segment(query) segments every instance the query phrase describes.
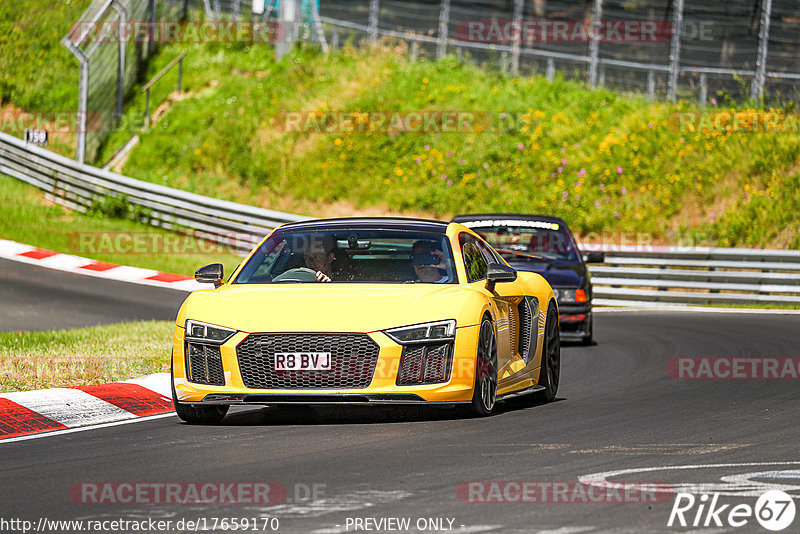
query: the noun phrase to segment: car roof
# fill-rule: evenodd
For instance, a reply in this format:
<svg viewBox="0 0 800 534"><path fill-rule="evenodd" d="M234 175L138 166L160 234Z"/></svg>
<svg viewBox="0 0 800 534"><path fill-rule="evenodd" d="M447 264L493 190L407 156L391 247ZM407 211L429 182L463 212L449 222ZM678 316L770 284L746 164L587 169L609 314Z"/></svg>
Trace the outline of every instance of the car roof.
<svg viewBox="0 0 800 534"><path fill-rule="evenodd" d="M474 221L498 219L502 219L539 221L557 223L565 227L569 227L564 220L555 216L543 214L500 213L477 213L475 214L465 214L457 215L452 218L452 222L456 222L461 223L470 221Z"/></svg>
<svg viewBox="0 0 800 534"><path fill-rule="evenodd" d="M280 227L280 231L286 230L297 231L305 230L309 231L320 230L368 229L382 229L403 230L424 231L438 233L445 233L449 224L448 222L429 219L398 217L345 217L339 218L316 219L285 224Z"/></svg>

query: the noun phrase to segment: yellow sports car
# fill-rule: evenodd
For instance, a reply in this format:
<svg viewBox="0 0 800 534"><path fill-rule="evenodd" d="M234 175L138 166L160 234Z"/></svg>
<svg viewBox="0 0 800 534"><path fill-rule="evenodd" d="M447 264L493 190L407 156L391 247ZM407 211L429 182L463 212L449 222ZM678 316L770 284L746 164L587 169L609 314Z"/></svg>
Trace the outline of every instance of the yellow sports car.
<svg viewBox="0 0 800 534"><path fill-rule="evenodd" d="M213 289L192 292L179 310L173 343L172 374L173 398L178 417L190 423L220 422L231 405L422 403L466 405L476 415L490 415L498 399L539 391L548 402L555 397L559 381L560 347L557 303L550 285L537 273L516 271L476 233L461 224L405 218L342 218L286 224L274 230L252 251L225 283L221 264L211 264L196 271L197 281L215 284Z"/></svg>

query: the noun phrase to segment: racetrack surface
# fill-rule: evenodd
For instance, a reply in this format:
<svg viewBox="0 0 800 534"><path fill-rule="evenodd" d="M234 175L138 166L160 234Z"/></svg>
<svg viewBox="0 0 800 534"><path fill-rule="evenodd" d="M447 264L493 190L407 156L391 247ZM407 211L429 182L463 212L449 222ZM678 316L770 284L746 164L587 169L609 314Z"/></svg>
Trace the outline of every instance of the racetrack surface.
<svg viewBox="0 0 800 534"><path fill-rule="evenodd" d="M74 274L0 258L0 331L32 331L74 328L138 320L174 320L181 304L186 297L186 292Z"/></svg>
<svg viewBox="0 0 800 534"><path fill-rule="evenodd" d="M482 419L465 418L456 410L415 408L321 407L287 407L234 410L219 427L189 426L172 417L10 443L0 443L0 485L3 489L3 516L27 519L199 519L277 516L281 532L367 532L353 529L347 518L410 518L413 533L419 518L450 518L455 532L687 532L691 530L666 527L674 499L649 504L533 503L471 503L459 501L455 490L464 481L571 481L598 472L673 466L703 466L690 469L664 470L616 475L612 480L678 483L716 483L734 493L743 487L721 478L766 471L780 471L780 482L793 488L796 500L800 495L799 439L800 399L797 380L675 380L666 373L668 359L679 356L796 357L800 315L782 315L639 311L596 314L596 345L564 347L559 401L549 404L513 401L501 404L498 415ZM72 502L69 489L80 482L210 482L279 482L288 489L288 501L280 505L152 504L97 505ZM317 484L322 497L311 501L295 499L295 491ZM696 529L701 532L764 532L752 518L745 528ZM755 504L756 497L723 497L724 502ZM173 291L152 289L172 305ZM740 464L777 462L766 467Z"/></svg>

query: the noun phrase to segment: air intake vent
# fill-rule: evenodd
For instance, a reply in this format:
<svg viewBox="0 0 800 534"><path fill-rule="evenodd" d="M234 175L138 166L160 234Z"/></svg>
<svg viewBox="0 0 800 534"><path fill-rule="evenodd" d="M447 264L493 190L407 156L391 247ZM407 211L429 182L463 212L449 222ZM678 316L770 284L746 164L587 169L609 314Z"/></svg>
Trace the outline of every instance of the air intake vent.
<svg viewBox="0 0 800 534"><path fill-rule="evenodd" d="M224 385L225 381L221 357L220 346L206 345L192 342L187 344L187 350L189 363L188 368L189 381L195 383L211 385Z"/></svg>

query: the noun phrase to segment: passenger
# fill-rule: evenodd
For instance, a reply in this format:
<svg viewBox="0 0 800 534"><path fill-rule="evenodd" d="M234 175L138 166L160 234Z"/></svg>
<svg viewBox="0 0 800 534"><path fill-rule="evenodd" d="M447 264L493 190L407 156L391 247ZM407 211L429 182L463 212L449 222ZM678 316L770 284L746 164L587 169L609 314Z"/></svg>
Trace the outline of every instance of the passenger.
<svg viewBox="0 0 800 534"><path fill-rule="evenodd" d="M415 242L412 247L412 251L411 255L413 268L418 280L425 283L445 283L449 282L449 278L446 272L446 265L444 259L444 253L436 244L430 241L421 240Z"/></svg>

